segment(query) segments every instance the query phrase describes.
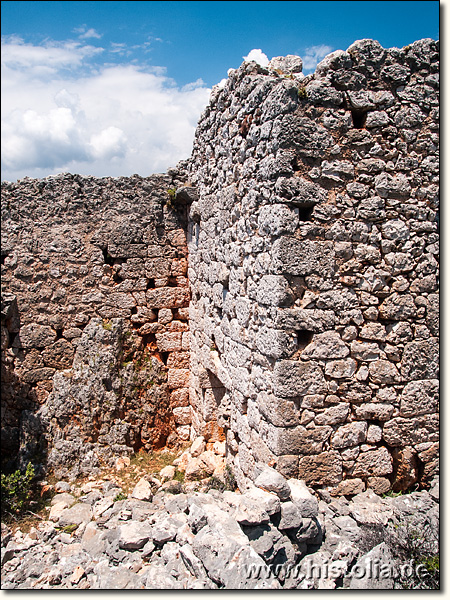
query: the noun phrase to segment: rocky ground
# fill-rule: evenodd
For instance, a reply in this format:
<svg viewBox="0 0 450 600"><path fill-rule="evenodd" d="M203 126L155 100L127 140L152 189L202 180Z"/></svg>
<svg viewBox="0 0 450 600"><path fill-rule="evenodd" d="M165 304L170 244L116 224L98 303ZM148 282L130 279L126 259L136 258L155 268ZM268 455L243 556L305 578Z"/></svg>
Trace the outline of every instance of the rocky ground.
<svg viewBox="0 0 450 600"><path fill-rule="evenodd" d="M299 480L285 478L270 467L260 464L254 487L243 492L226 490L233 484L225 468L224 449L218 442L208 450L201 437L171 465L165 466L158 474L141 476L144 469L117 462L117 473L73 483L59 481L53 487L56 492L44 518L26 532L2 523L2 589L336 589L389 589L415 585L427 577L405 553L415 541L436 553L438 549L438 515L439 485L436 481L430 490L393 497L380 497L371 490L349 497L332 498L326 490L316 493ZM184 482L177 480L182 471ZM194 480L207 473L207 478Z"/></svg>

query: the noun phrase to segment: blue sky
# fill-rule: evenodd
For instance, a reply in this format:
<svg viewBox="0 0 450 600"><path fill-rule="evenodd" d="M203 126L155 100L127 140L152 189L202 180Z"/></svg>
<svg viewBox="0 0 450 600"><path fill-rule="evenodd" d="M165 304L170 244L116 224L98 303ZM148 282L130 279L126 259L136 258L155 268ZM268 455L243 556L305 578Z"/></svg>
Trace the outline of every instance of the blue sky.
<svg viewBox="0 0 450 600"><path fill-rule="evenodd" d="M42 177L64 171L101 176L159 173L189 155L196 123L208 99L211 87L226 77L228 68L237 68L252 50L262 50L251 56L297 54L304 58L304 73L311 72L326 54L337 49L346 49L355 39L376 38L384 47L403 46L425 37L439 38L439 1L285 2L207 2L86 1L76 2L2 1L2 179L14 180L24 176Z"/></svg>

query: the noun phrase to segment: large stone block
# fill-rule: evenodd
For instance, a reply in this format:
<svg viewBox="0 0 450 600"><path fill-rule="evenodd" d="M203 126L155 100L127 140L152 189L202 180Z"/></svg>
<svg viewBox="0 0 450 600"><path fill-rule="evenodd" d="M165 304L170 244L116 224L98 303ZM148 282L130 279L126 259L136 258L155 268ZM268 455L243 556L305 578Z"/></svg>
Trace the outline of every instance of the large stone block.
<svg viewBox="0 0 450 600"><path fill-rule="evenodd" d="M278 396L285 398L290 398L312 394L320 394L326 391L326 384L322 369L315 361L305 362L283 360L276 363L273 371L274 383L274 393Z"/></svg>
<svg viewBox="0 0 450 600"><path fill-rule="evenodd" d="M331 443L333 448L346 448L356 446L365 442L367 431L367 423L363 422L352 422L338 428L332 437Z"/></svg>
<svg viewBox="0 0 450 600"><path fill-rule="evenodd" d="M335 451L326 451L314 456L303 456L299 462L299 479L304 480L307 485L334 485L339 483L342 479L342 460L340 454Z"/></svg>
<svg viewBox="0 0 450 600"><path fill-rule="evenodd" d="M166 333L156 334L156 339L158 348L161 352L165 352L180 351L182 347L182 332L176 332L174 333Z"/></svg>
<svg viewBox="0 0 450 600"><path fill-rule="evenodd" d="M349 355L350 351L347 345L342 340L339 334L334 331L329 331L315 335L312 341L303 351L301 357L303 359L339 359L344 358Z"/></svg>
<svg viewBox="0 0 450 600"><path fill-rule="evenodd" d="M147 303L149 308L180 308L188 306L190 296L188 288L162 287L161 288L151 289L147 291L146 295Z"/></svg>
<svg viewBox="0 0 450 600"><path fill-rule="evenodd" d="M434 413L438 411L439 405L439 381L435 379L428 380L412 381L406 385L403 391L400 402L400 415L406 417L413 417L429 413Z"/></svg>
<svg viewBox="0 0 450 600"><path fill-rule="evenodd" d="M32 324L25 325L21 328L19 334L13 342L13 347L34 348L41 348L49 346L56 340L57 335L55 330L48 326L35 323L30 323Z"/></svg>
<svg viewBox="0 0 450 600"><path fill-rule="evenodd" d="M436 413L435 415L428 415L412 418L408 418L396 417L386 422L383 427L383 438L389 446L398 447L402 447L406 445L412 445L421 443L439 441L439 417Z"/></svg>
<svg viewBox="0 0 450 600"><path fill-rule="evenodd" d="M413 380L436 379L439 377L439 343L438 338L433 337L426 340L420 340L407 343L404 350L401 365L401 374L407 380Z"/></svg>
<svg viewBox="0 0 450 600"><path fill-rule="evenodd" d="M334 248L332 242L325 241L321 242L306 240L300 240L293 237L285 236L275 241L272 249L273 267L276 273L280 274L284 273L292 275L303 276L315 273L325 276L331 276L334 270Z"/></svg>
<svg viewBox="0 0 450 600"><path fill-rule="evenodd" d="M384 446L380 448L360 453L357 459L351 474L355 477L380 476L389 474L393 471L392 464L393 460L389 452Z"/></svg>
<svg viewBox="0 0 450 600"><path fill-rule="evenodd" d="M284 455L305 454L318 454L323 450L325 442L328 440L332 432L332 428L328 426L318 426L313 429L307 429L303 426L289 427L277 427L269 423L262 421L260 428L261 437L273 453L278 456Z"/></svg>
<svg viewBox="0 0 450 600"><path fill-rule="evenodd" d="M278 311L275 323L275 327L282 329L292 329L302 331L304 330L319 333L331 329L335 323L335 314L332 310L327 311L315 309L288 308Z"/></svg>

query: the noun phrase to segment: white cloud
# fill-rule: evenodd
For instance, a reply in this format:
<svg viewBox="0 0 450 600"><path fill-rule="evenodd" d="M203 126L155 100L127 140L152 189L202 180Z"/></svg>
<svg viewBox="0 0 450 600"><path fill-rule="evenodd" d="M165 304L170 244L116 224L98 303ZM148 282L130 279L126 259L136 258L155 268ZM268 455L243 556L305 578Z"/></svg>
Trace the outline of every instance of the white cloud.
<svg viewBox="0 0 450 600"><path fill-rule="evenodd" d="M311 46L305 50L305 54L302 56L303 62L303 66L304 70L314 70L319 62L328 54L333 51L331 46L321 44L321 45Z"/></svg>
<svg viewBox="0 0 450 600"><path fill-rule="evenodd" d="M87 39L92 38L99 39L103 36L97 32L94 28L90 28L88 29L86 25L82 26L73 30L74 32L79 34L79 39Z"/></svg>
<svg viewBox="0 0 450 600"><path fill-rule="evenodd" d="M253 61L264 67L265 67L269 64L269 60L266 54L261 51L263 50L259 49L252 49L247 56L243 56L243 59L248 62Z"/></svg>
<svg viewBox="0 0 450 600"><path fill-rule="evenodd" d="M58 43L54 42L39 46L24 43L17 39L7 39L2 45L2 179L13 180L26 176L41 177L64 171L101 176L117 176L138 173L144 176L156 172L161 172L190 156L195 128L199 117L208 100L210 92L201 79L179 89L161 67L145 68L135 64L94 66L90 61L100 49L71 42Z"/></svg>

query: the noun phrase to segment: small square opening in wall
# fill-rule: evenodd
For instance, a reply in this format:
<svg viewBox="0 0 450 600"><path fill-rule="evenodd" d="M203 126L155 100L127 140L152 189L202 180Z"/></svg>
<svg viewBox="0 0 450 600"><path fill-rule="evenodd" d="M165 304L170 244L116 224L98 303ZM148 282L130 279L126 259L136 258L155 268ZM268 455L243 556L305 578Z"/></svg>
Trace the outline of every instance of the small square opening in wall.
<svg viewBox="0 0 450 600"><path fill-rule="evenodd" d="M300 330L298 331L297 332L297 344L299 349L304 349L312 340L314 335L312 331L306 330Z"/></svg>
<svg viewBox="0 0 450 600"><path fill-rule="evenodd" d="M300 207L298 210L298 217L300 222L304 222L311 221L312 219L312 215L314 207L315 206L308 206L306 207Z"/></svg>
<svg viewBox="0 0 450 600"><path fill-rule="evenodd" d="M353 126L357 129L364 129L365 127L367 116L367 111L355 109L351 111Z"/></svg>

